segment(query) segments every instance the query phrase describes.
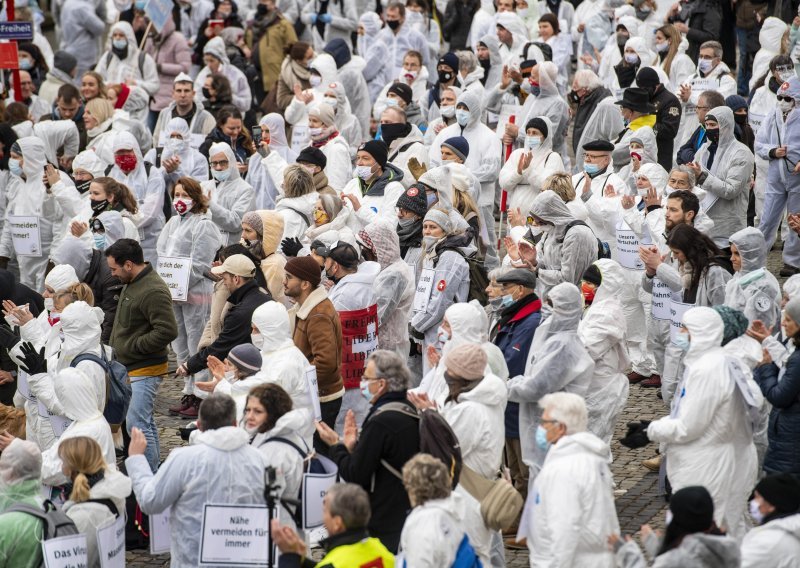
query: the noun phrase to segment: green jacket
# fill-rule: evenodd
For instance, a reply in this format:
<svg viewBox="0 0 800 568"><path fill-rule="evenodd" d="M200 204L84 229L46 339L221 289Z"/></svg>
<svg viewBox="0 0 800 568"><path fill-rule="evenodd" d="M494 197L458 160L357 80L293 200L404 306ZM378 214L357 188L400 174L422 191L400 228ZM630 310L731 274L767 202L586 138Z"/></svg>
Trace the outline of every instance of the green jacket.
<svg viewBox="0 0 800 568"><path fill-rule="evenodd" d="M148 263L146 268L132 281L123 288L120 295L112 332L109 343L116 353L117 359L131 371L141 368L166 363L168 355L168 346L178 335L176 319L174 315L171 294L166 284Z"/></svg>
<svg viewBox="0 0 800 568"><path fill-rule="evenodd" d="M42 523L33 516L20 512L1 513L14 504L26 504L41 507L41 501L39 497L41 486L39 479L25 481L4 487L0 492L0 568L34 568L40 566L43 561L41 548L42 530Z"/></svg>

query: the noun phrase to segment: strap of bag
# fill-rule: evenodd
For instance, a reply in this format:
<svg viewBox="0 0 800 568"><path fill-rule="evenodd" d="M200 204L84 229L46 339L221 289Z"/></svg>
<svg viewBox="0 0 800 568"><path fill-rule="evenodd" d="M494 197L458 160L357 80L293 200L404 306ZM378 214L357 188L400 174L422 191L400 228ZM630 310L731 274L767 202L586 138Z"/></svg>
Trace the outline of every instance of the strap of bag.
<svg viewBox="0 0 800 568"><path fill-rule="evenodd" d="M111 499L105 498L100 499L89 499L84 502L96 503L101 504L107 507L115 516L115 517L119 517L120 513L117 507Z"/></svg>
<svg viewBox="0 0 800 568"><path fill-rule="evenodd" d="M413 410L407 405L401 402L390 402L378 408L375 412L376 415L386 411L399 413L405 416L420 420L419 414ZM380 464L384 467L395 477L402 481L402 473L390 464L385 459L381 459Z"/></svg>

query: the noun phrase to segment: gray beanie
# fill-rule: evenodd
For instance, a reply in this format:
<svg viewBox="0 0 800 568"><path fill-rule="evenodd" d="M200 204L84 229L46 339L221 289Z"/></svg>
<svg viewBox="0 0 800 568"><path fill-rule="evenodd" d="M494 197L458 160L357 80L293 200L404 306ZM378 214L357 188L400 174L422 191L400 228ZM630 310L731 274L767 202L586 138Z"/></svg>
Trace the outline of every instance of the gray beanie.
<svg viewBox="0 0 800 568"><path fill-rule="evenodd" d="M434 208L429 210L424 217L424 221L430 221L435 223L441 227L447 235L451 234L453 229L452 226L452 222L448 213L440 209Z"/></svg>
<svg viewBox="0 0 800 568"><path fill-rule="evenodd" d="M257 347L250 343L238 345L229 351L227 358L241 371L243 375L248 376L253 374L261 370L262 362L262 358L261 353Z"/></svg>

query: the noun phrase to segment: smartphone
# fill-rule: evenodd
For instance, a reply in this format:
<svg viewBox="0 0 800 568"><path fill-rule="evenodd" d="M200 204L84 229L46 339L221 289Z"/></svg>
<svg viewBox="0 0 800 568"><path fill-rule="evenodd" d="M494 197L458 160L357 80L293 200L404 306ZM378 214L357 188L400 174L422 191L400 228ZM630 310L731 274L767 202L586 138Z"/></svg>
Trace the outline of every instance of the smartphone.
<svg viewBox="0 0 800 568"><path fill-rule="evenodd" d="M257 149L261 143L262 133L262 129L260 125L256 125L252 127L252 133L253 141Z"/></svg>

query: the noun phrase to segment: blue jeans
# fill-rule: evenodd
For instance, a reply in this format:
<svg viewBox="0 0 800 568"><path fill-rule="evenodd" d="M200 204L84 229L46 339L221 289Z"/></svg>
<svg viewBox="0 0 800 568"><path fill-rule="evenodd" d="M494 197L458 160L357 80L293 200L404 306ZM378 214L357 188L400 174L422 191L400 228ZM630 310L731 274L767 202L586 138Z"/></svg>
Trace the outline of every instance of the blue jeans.
<svg viewBox="0 0 800 568"><path fill-rule="evenodd" d="M748 97L749 93L749 83L752 73L752 67L753 55L749 53L747 47L748 41L748 30L742 29L737 27L735 29L738 47L739 47L739 56L737 74L737 93L742 96Z"/></svg>
<svg viewBox="0 0 800 568"><path fill-rule="evenodd" d="M145 377L133 377L132 388L132 395L126 419L128 434L135 427L142 431L147 441L145 456L154 474L157 470L160 460L160 447L157 428L154 418L154 400L161 380L161 376L147 376Z"/></svg>

